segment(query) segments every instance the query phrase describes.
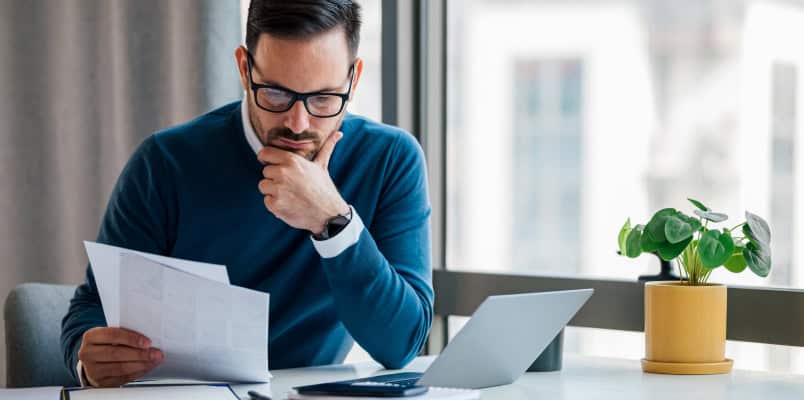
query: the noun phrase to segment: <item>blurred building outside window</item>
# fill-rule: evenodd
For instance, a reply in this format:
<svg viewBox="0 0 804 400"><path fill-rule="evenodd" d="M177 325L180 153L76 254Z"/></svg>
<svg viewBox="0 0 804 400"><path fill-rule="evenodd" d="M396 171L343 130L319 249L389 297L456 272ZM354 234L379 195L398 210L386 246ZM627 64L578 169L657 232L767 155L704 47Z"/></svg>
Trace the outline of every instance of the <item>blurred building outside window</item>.
<svg viewBox="0 0 804 400"><path fill-rule="evenodd" d="M673 206L690 214L689 196L729 215L732 225L743 220L746 209L769 220L773 233L773 272L766 280L748 273L733 274L721 268L712 274L711 282L748 286L804 287L804 269L794 250L804 248L803 164L796 146L804 131L801 124L804 56L799 39L804 36L804 1L745 0L565 0L448 0L447 49L447 265L449 269L505 273L574 276L635 280L638 275L659 270L655 257L628 259L616 255L617 233L627 217L645 223L656 209ZM568 328L566 351L605 356L639 358L644 355L643 334L582 328ZM804 372L804 355L799 348L730 342L726 350L737 368ZM465 318L450 318L453 335Z"/></svg>

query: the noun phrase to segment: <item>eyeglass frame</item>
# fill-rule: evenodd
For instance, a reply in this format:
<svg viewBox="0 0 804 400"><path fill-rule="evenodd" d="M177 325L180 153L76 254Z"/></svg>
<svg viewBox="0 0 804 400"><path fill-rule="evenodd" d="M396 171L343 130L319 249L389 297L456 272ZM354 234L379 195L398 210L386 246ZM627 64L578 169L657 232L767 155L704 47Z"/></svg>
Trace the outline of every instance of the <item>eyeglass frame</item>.
<svg viewBox="0 0 804 400"><path fill-rule="evenodd" d="M335 117L343 111L350 97L354 79L354 73L355 63L352 63L349 70L349 86L346 93L324 92L310 92L302 93L277 85L269 85L257 83L253 81L252 71L254 60L249 50L246 49L249 83L255 99L255 104L262 110L273 113L283 113L289 111L298 101L302 101L306 111L312 116L318 118L330 118ZM286 109L282 110L271 110L262 106L258 99L258 89L270 89L283 91L293 96ZM317 115L311 112L307 99L319 95L336 96L341 98L341 105L337 112L333 114L324 116Z"/></svg>

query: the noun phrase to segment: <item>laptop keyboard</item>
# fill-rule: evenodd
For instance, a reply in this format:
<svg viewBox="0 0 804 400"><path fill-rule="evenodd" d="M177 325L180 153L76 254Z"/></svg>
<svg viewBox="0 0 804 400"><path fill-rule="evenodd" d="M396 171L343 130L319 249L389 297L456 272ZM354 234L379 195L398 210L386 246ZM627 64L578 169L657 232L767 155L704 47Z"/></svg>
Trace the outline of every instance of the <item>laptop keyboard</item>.
<svg viewBox="0 0 804 400"><path fill-rule="evenodd" d="M422 373L416 373L407 372L403 373L399 373L375 376L354 381L353 384L362 384L366 383L373 384L387 384L405 388L415 386L421 377Z"/></svg>

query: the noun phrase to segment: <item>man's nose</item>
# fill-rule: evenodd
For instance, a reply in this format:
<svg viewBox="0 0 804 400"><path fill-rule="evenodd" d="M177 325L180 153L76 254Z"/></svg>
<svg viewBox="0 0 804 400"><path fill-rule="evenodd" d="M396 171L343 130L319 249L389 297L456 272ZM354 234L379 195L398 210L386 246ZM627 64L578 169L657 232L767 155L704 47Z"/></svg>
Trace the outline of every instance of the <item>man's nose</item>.
<svg viewBox="0 0 804 400"><path fill-rule="evenodd" d="M305 107L302 101L297 101L286 113L285 126L294 133L299 134L307 130L310 125L310 116Z"/></svg>

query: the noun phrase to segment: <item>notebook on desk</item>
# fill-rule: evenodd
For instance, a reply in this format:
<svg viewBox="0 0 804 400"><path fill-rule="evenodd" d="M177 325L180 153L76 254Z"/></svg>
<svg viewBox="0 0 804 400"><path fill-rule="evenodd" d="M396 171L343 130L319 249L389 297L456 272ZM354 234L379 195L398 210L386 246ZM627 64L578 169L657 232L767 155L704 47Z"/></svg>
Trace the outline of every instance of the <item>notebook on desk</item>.
<svg viewBox="0 0 804 400"><path fill-rule="evenodd" d="M235 400L239 399L228 384L206 384L202 385L161 385L139 386L128 386L112 388L64 388L61 393L61 400L100 400L104 399L127 400L224 400L228 399Z"/></svg>

